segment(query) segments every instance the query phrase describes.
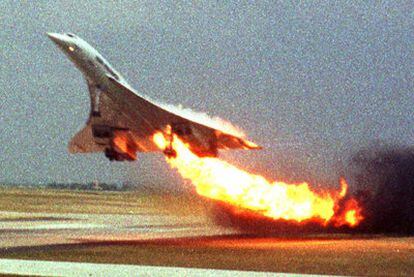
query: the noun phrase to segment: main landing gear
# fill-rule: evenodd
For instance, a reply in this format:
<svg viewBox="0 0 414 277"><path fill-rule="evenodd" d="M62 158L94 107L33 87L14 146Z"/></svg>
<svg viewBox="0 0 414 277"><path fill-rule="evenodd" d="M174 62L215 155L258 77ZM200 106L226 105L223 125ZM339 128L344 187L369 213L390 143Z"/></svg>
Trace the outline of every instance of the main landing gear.
<svg viewBox="0 0 414 277"><path fill-rule="evenodd" d="M173 149L169 147L168 147L162 152L169 158L176 158L177 156L177 152Z"/></svg>
<svg viewBox="0 0 414 277"><path fill-rule="evenodd" d="M177 153L176 150L174 150L172 145L173 141L173 134L171 130L172 129L170 129L166 136L167 139L169 143L168 144L166 148L164 149L163 153L169 158L175 158L177 157Z"/></svg>

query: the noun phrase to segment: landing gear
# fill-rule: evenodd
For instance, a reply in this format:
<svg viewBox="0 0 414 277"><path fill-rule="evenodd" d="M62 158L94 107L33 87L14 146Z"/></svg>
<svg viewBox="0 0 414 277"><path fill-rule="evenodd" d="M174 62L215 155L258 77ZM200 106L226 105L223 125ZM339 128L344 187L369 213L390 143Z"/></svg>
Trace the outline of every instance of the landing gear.
<svg viewBox="0 0 414 277"><path fill-rule="evenodd" d="M163 152L168 158L176 158L177 156L177 152L175 150L168 146Z"/></svg>
<svg viewBox="0 0 414 277"><path fill-rule="evenodd" d="M133 161L136 159L132 157L125 153L120 153L116 151L112 148L106 148L105 151L105 155L111 162L114 161Z"/></svg>
<svg viewBox="0 0 414 277"><path fill-rule="evenodd" d="M117 156L115 151L114 150L110 148L106 148L105 151L105 156L111 161L117 160L116 159L116 155Z"/></svg>
<svg viewBox="0 0 414 277"><path fill-rule="evenodd" d="M170 126L169 126L166 137L169 143L165 149L164 149L163 153L169 158L175 158L177 157L177 153L173 148L173 144L172 146L173 140L173 134Z"/></svg>

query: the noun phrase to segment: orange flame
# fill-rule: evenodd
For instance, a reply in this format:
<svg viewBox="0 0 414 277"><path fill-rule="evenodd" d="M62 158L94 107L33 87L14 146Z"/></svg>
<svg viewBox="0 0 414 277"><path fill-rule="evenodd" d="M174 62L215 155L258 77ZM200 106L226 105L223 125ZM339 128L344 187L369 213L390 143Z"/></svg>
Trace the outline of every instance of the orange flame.
<svg viewBox="0 0 414 277"><path fill-rule="evenodd" d="M306 182L295 185L277 181L270 182L260 175L251 174L217 158L200 158L191 152L186 144L181 141L178 137L174 136L172 146L177 153L176 158L166 158L171 167L177 169L183 178L190 180L195 187L198 194L213 199L225 202L237 207L251 211L276 220L280 219L301 222L309 220L316 220L326 225L331 221L337 222L337 226L345 225L356 226L362 218L345 213L340 219L336 218L335 214L339 201L346 196L347 186L345 179L341 179L341 192L323 192L318 194L312 191ZM165 149L168 143L163 134L159 132L153 136L153 140L160 149Z"/></svg>
<svg viewBox="0 0 414 277"><path fill-rule="evenodd" d="M112 142L114 146L122 152L128 152L128 149L127 140L124 136L118 135L114 137Z"/></svg>
<svg viewBox="0 0 414 277"><path fill-rule="evenodd" d="M335 226L339 226L346 225L353 227L357 226L364 218L362 214L362 210L358 203L355 199L349 199L349 200L345 202L343 211L336 219Z"/></svg>

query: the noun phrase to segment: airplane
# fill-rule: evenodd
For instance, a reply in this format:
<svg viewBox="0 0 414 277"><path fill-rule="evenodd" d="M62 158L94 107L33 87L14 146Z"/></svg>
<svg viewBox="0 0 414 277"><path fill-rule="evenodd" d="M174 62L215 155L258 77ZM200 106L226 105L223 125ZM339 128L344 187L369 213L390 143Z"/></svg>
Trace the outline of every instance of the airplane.
<svg viewBox="0 0 414 277"><path fill-rule="evenodd" d="M133 161L137 159L137 152L155 152L160 150L151 138L157 132L162 132L167 140L167 146L162 151L169 158L176 157L177 153L172 147L172 142L175 136L184 141L192 152L199 157L218 157L218 149L260 149L261 147L239 136L216 126L196 119L191 119L177 111L173 111L166 106L152 101L140 94L131 87L119 72L115 70L99 52L84 40L72 33L47 33L48 37L56 44L81 72L86 80L90 96L90 111L86 126L77 133L69 142L68 149L70 153L92 153L103 152L110 161Z"/></svg>

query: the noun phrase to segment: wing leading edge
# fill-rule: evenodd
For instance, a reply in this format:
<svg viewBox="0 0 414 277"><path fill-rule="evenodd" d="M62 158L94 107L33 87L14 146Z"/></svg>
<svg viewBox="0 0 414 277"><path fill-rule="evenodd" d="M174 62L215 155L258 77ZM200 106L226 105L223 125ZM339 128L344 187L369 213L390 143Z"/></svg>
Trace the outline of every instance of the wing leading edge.
<svg viewBox="0 0 414 277"><path fill-rule="evenodd" d="M170 125L181 126L191 126L194 130L193 132L199 139L207 141L215 138L215 146L219 149L261 149L261 147L252 142L209 126L199 123L169 111L162 107L141 96L136 92L119 82L111 76L107 76L112 86L105 92L112 101L117 104L120 110L132 119L133 125L131 129L138 133L138 136L150 138L157 131L164 130L166 126Z"/></svg>

